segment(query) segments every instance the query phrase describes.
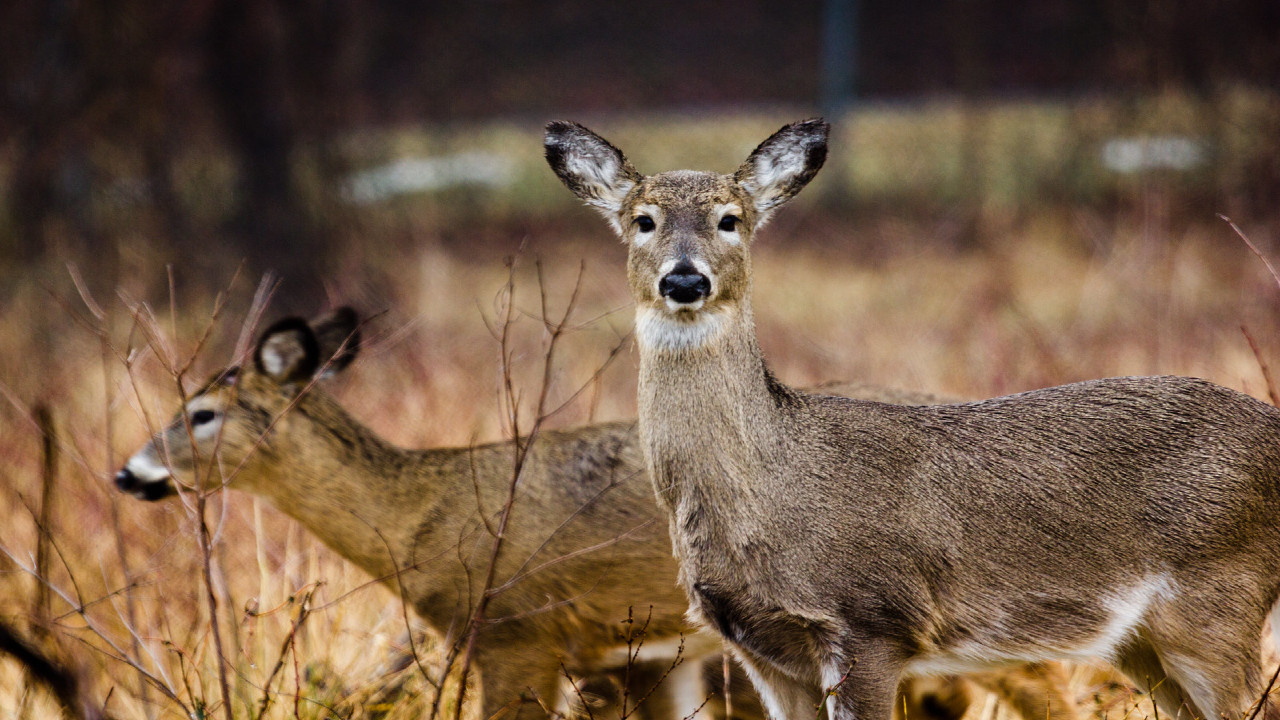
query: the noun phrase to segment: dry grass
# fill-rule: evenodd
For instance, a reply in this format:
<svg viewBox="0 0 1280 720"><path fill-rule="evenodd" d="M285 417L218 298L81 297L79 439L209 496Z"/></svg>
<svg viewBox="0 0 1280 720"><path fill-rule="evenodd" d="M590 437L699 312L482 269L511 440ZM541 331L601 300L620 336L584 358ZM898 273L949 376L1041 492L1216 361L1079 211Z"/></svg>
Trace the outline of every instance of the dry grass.
<svg viewBox="0 0 1280 720"><path fill-rule="evenodd" d="M782 379L798 385L848 378L977 398L1098 376L1167 373L1197 375L1266 398L1261 371L1240 326L1247 326L1265 358L1280 358L1280 305L1272 279L1226 224L1210 217L1184 227L1148 213L1109 219L1081 211L986 222L981 249L940 249L929 240L938 229L885 218L851 227L813 223L793 208L765 232L755 253L757 318L763 350ZM10 290L0 321L0 458L0 544L15 560L0 556L0 614L29 628L36 624L37 580L17 567L35 562L41 484L40 436L31 418L35 403L52 407L61 454L52 518L52 633L63 656L82 670L87 691L120 718L179 717L182 703L194 716L223 716L194 518L177 503L145 504L116 493L108 480L117 467L177 406L177 390L130 313L147 302L178 358L195 351L216 303L210 288L231 282L233 268L197 283L175 271L183 289L170 298L164 269L134 258L136 280L113 296L98 296L103 318L95 318L66 269L55 261ZM253 717L265 695L273 699L264 717L415 716L430 702L412 671L404 677L419 700L382 707L376 701L385 658L405 630L398 601L287 518L251 497L231 491L212 498L208 515L215 540L213 578L231 673L229 681L235 717ZM352 243L330 284L333 300L382 311L357 365L334 391L356 416L396 443L412 446L454 445L503 438L500 349L484 325L506 280L502 248L487 243L461 249L428 227L403 242ZM555 407L593 374L631 325L623 249L601 227L585 236L532 233L518 273L516 306L537 314L531 258L542 258L556 307L563 307L582 258L587 262L578 317L595 320L566 338L549 401ZM628 349L602 374L599 383L551 421L559 427L635 415L635 356ZM257 282L242 277L229 286L227 307L200 352L188 388L230 361ZM45 717L57 707L28 687L20 669L0 661L0 717ZM514 365L518 385L533 394L539 382L540 327L526 319ZM846 256L847 244L822 241L850 233L879 251L871 261ZM119 658L133 656L177 698L175 702ZM1106 718L1145 716L1148 711L1124 696ZM1098 681L1081 670L1072 686L1088 704ZM1243 227L1266 253L1276 239L1246 222ZM998 712L979 701L970 713L986 717ZM306 618L289 641L306 598ZM647 166L678 159L646 157Z"/></svg>

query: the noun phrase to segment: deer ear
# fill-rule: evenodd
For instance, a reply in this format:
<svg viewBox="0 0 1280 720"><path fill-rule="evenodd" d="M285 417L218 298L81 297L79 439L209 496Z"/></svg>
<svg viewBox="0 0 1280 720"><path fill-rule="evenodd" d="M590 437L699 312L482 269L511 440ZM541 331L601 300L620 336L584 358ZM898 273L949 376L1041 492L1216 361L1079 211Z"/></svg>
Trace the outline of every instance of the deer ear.
<svg viewBox="0 0 1280 720"><path fill-rule="evenodd" d="M763 223L771 212L798 193L820 170L826 159L829 124L818 117L784 126L758 146L734 174L734 178L747 192L753 201L759 218L757 223Z"/></svg>
<svg viewBox="0 0 1280 720"><path fill-rule="evenodd" d="M337 374L346 369L358 354L361 338L359 317L355 310L348 306L342 306L325 315L314 319L309 323L318 344L318 359L320 366L324 367L323 377L327 378Z"/></svg>
<svg viewBox="0 0 1280 720"><path fill-rule="evenodd" d="M316 335L303 318L292 317L280 320L263 332L255 349L254 360L257 371L281 384L287 384L310 380L319 365L319 348Z"/></svg>
<svg viewBox="0 0 1280 720"><path fill-rule="evenodd" d="M551 121L546 127L544 142L545 156L550 167L571 192L584 201L600 210L620 234L622 228L618 214L627 195L643 177L624 156L621 151L606 140L580 124L568 121Z"/></svg>

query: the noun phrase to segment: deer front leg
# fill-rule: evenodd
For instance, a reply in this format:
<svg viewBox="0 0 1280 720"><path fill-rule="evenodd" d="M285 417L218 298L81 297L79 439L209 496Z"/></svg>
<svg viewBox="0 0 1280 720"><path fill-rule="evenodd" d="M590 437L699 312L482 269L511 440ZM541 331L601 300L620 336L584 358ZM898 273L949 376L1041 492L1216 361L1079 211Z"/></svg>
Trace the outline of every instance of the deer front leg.
<svg viewBox="0 0 1280 720"><path fill-rule="evenodd" d="M482 719L487 720L524 720L547 717L547 711L563 713L568 709L559 692L560 667L558 659L543 648L528 644L527 639L522 643L513 642L511 633L481 634L477 642L475 665L480 671L482 695Z"/></svg>
<svg viewBox="0 0 1280 720"><path fill-rule="evenodd" d="M734 648L735 653L772 720L810 720L818 717L821 708L822 694L819 688L796 680L780 672L768 662L741 648Z"/></svg>

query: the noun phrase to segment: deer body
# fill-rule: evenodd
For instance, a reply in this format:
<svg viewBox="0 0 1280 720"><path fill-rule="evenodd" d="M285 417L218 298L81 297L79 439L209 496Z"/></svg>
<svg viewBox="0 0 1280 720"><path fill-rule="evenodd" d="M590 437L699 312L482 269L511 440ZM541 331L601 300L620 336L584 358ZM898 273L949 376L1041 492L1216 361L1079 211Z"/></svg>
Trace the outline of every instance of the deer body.
<svg viewBox="0 0 1280 720"><path fill-rule="evenodd" d="M892 711L894 690L903 676L973 671L1006 663L1062 659L1107 659L1152 693L1169 716L1238 717L1258 699L1260 631L1280 592L1280 411L1244 395L1200 380L1171 377L1108 379L958 405L907 407L808 394L783 386L768 372L754 336L749 247L756 227L814 176L826 155L826 124L812 120L785 127L758 147L734 175L680 171L643 177L609 142L573 123L551 123L547 132L547 160L571 189L603 212L629 245L628 277L636 304L641 444L660 506L666 511L681 579L695 615L720 633L739 655L775 718L808 718L823 700L832 719L885 720Z"/></svg>

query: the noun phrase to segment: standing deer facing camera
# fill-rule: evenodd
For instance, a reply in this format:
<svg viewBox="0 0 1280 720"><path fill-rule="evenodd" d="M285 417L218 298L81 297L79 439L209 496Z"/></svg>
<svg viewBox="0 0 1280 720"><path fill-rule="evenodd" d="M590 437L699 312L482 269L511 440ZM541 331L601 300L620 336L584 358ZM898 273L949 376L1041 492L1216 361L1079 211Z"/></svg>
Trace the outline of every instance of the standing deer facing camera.
<svg viewBox="0 0 1280 720"><path fill-rule="evenodd" d="M784 127L757 147L732 175L678 170L645 177L611 144L580 125L556 121L547 126L546 158L567 187L602 212L629 247L628 276L636 307L641 445L660 505L667 512L682 583L696 618L719 631L742 660L775 718L809 718L824 699L832 719L888 720L899 677L972 671L998 664L1056 659L1106 659L1153 693L1159 708L1171 717L1238 718L1260 699L1260 634L1268 613L1280 633L1280 410L1201 380L1176 377L1118 378L1068 385L974 403L910 407L807 394L776 381L757 346L751 306L751 245L759 225L814 177L826 157L828 125L811 119Z"/></svg>
<svg viewBox="0 0 1280 720"><path fill-rule="evenodd" d="M341 555L402 593L404 601L441 634L456 633L471 617L491 551L493 519L505 502L512 475L514 443L500 442L475 447L407 450L392 446L348 414L318 381L344 371L360 350L357 317L348 307L315 321L284 319L263 332L250 363L215 374L168 426L136 452L114 479L119 489L151 502L176 495L179 486L215 490L224 485L258 495L300 522ZM540 433L530 446L496 574L504 589L495 594L477 642L475 659L481 675L481 717L543 715L535 700L564 711L576 693L559 690L563 666L584 679L628 681L631 701L625 711L640 719L678 720L694 713L707 698L703 661L719 656L721 644L712 634L692 632L668 537L644 470L633 420ZM1043 720L1045 697L1053 697L1054 720L1071 720L1070 710L1052 678L1027 675L1030 702L1020 704L1015 693L1004 693L1028 720ZM903 402L931 402L934 397L855 383L832 388L853 395ZM618 628L630 609L647 622L634 667ZM964 693L942 693L942 704L964 704ZM623 708L596 709L595 717L618 718ZM746 693L737 694L736 708L752 708Z"/></svg>

